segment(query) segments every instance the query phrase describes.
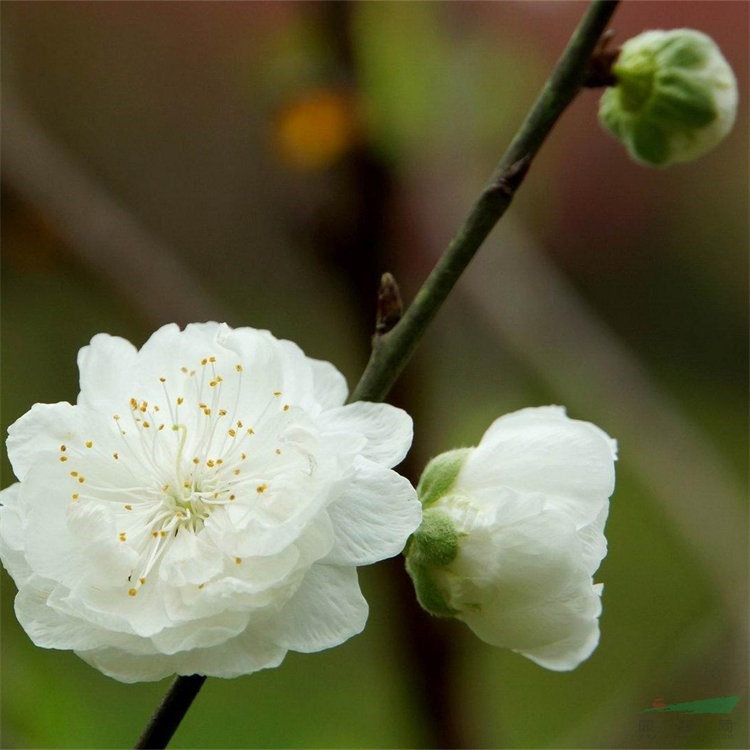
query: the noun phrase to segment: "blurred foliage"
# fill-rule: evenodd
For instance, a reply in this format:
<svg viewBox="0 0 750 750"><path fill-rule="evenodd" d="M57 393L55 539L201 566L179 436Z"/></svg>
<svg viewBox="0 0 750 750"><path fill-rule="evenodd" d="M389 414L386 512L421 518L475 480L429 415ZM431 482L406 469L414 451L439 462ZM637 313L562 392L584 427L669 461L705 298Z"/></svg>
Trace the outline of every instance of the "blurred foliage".
<svg viewBox="0 0 750 750"><path fill-rule="evenodd" d="M364 361L369 333L359 329L345 278L316 244L309 220L323 204L341 202L340 162L364 134L398 177L392 234L402 288L414 290L491 169L581 12L581 3L357 3L351 18L357 80L341 74L320 20L320 3L4 3L2 7L3 87L19 93L46 129L143 224L171 245L229 313L229 324L261 326L299 342L310 355L333 360L354 383ZM549 252L601 318L632 348L679 405L721 450L740 482L746 477L748 153L746 100L733 136L710 157L676 171L652 172L634 166L595 125L595 97L586 91L551 136L513 208L514 216ZM469 745L479 747L746 747L748 680L737 632L703 564L628 465L629 445L622 455L608 529L610 552L597 578L605 582L601 646L574 674L548 673L516 655L487 647L454 622L444 630L460 656L451 686L455 711ZM394 606L392 583L379 566L360 575L372 611L366 632L339 648L314 655L289 655L280 668L239 679L208 681L175 739L173 747L409 747L426 745L428 719L415 695ZM132 269L115 289L82 265L55 225L4 182L2 244L2 428L37 403L76 399L75 352L100 330L143 342L159 321L145 319L126 293L148 269ZM107 679L70 654L35 649L13 618L14 585L2 574L2 747L124 747L132 744L168 683L126 686ZM421 466L432 453L476 442L495 415L524 406L558 401L561 396L455 298L438 319L410 371L417 379L415 461ZM715 36L739 74L741 91L747 88L746 3L625 3L615 20L620 39L649 27L694 25ZM740 694L730 736L715 717L700 717L688 728L666 714L644 729L641 712L658 695L672 702ZM574 417L588 418L585 404L570 404ZM3 487L14 480L3 457Z"/></svg>

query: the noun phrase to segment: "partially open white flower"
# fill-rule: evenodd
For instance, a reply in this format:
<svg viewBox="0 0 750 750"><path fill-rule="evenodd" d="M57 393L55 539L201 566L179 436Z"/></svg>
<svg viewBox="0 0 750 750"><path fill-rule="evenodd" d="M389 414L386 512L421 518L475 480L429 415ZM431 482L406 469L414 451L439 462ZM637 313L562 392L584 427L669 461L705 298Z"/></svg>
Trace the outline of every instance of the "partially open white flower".
<svg viewBox="0 0 750 750"><path fill-rule="evenodd" d="M0 557L17 584L16 614L37 646L72 650L106 674L124 681L155 680L174 673L231 677L278 665L288 650L312 652L338 645L364 628L368 609L358 585L356 567L398 554L420 521L421 509L411 484L389 468L400 462L412 442L412 423L407 413L387 405L360 402L344 406L347 390L343 377L332 365L306 357L296 345L257 330L210 323L160 328L139 351L124 339L99 334L79 354L81 390L77 403L37 404L9 429L8 453L19 482L0 493Z"/></svg>
<svg viewBox="0 0 750 750"><path fill-rule="evenodd" d="M573 669L592 654L598 643L602 584L593 584L592 578L607 550L603 532L614 484L615 442L591 423L569 419L560 406L523 409L494 421L476 448L453 451L437 457L427 467L417 489L424 508L424 521L407 546L407 566L423 608L439 616L453 616L465 622L483 641L519 652L545 668L561 671Z"/></svg>

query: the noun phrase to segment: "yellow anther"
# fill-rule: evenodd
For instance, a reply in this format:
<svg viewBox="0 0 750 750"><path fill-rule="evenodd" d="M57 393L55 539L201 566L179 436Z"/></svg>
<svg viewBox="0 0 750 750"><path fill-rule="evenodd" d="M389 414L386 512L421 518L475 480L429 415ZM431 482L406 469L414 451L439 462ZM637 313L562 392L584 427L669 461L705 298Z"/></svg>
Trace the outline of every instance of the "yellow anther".
<svg viewBox="0 0 750 750"><path fill-rule="evenodd" d="M132 597L135 597L137 594L137 590L134 588L130 588L128 591L128 595Z"/></svg>
<svg viewBox="0 0 750 750"><path fill-rule="evenodd" d="M78 477L78 482L80 483L84 483L85 481L85 477L81 476Z"/></svg>
<svg viewBox="0 0 750 750"><path fill-rule="evenodd" d="M131 504L125 504L124 507L127 511L132 511L133 508Z"/></svg>
<svg viewBox="0 0 750 750"><path fill-rule="evenodd" d="M236 499L236 495L232 494L229 496L229 500L231 501L235 501Z"/></svg>
<svg viewBox="0 0 750 750"><path fill-rule="evenodd" d="M238 372L242 372L243 370L243 368L241 364L236 364L235 366L235 370Z"/></svg>
<svg viewBox="0 0 750 750"><path fill-rule="evenodd" d="M146 428L150 428L150 423L146 421L143 422L143 427Z"/></svg>
<svg viewBox="0 0 750 750"><path fill-rule="evenodd" d="M198 465L200 463L200 459L198 457L194 457L192 460L192 462L196 465Z"/></svg>
<svg viewBox="0 0 750 750"><path fill-rule="evenodd" d="M93 447L93 442L91 441L86 441L85 443L85 447L90 449L91 448Z"/></svg>
<svg viewBox="0 0 750 750"><path fill-rule="evenodd" d="M278 397L282 395L282 392L280 391L276 391L272 394L276 397Z"/></svg>
<svg viewBox="0 0 750 750"><path fill-rule="evenodd" d="M67 446L65 445L60 445L59 451L64 452L67 450Z"/></svg>
<svg viewBox="0 0 750 750"><path fill-rule="evenodd" d="M209 356L209 362L214 363L216 362L216 358L215 356L211 356L210 358Z"/></svg>
<svg viewBox="0 0 750 750"><path fill-rule="evenodd" d="M280 448L276 448L275 451L276 455L281 455L281 450Z"/></svg>
<svg viewBox="0 0 750 750"><path fill-rule="evenodd" d="M229 436L234 438L236 435L237 434L235 429L230 429L229 428L228 433Z"/></svg>
<svg viewBox="0 0 750 750"><path fill-rule="evenodd" d="M78 476L78 472L76 471L71 471L70 474L71 477L76 477Z"/></svg>
<svg viewBox="0 0 750 750"><path fill-rule="evenodd" d="M72 496L71 495L73 501L77 501L79 498L79 493L73 493Z"/></svg>
<svg viewBox="0 0 750 750"><path fill-rule="evenodd" d="M223 459L217 459L216 462L217 465L222 465L223 463Z"/></svg>
<svg viewBox="0 0 750 750"><path fill-rule="evenodd" d="M138 404L136 399L135 398L131 398L130 401L130 408L134 410L138 408Z"/></svg>
<svg viewBox="0 0 750 750"><path fill-rule="evenodd" d="M162 376L159 379L161 383L165 383L166 382L166 378Z"/></svg>
<svg viewBox="0 0 750 750"><path fill-rule="evenodd" d="M267 484L263 483L263 484L257 486L255 491L259 494L260 494L264 493L267 489Z"/></svg>
<svg viewBox="0 0 750 750"><path fill-rule="evenodd" d="M185 374L189 373L188 372L188 368L184 366L180 368L181 372L182 372Z"/></svg>
<svg viewBox="0 0 750 750"><path fill-rule="evenodd" d="M127 541L126 540L126 534L125 532L121 532L118 536L120 541L123 542Z"/></svg>
<svg viewBox="0 0 750 750"><path fill-rule="evenodd" d="M207 358L203 358L201 361L201 365L205 365L204 366L207 364L208 360Z"/></svg>
<svg viewBox="0 0 750 750"><path fill-rule="evenodd" d="M119 460L119 454L116 452L115 451L112 455L114 460Z"/></svg>
<svg viewBox="0 0 750 750"><path fill-rule="evenodd" d="M255 433L252 427L247 429L247 434L250 435L256 434Z"/></svg>
<svg viewBox="0 0 750 750"><path fill-rule="evenodd" d="M147 411L148 403L149 402L143 401L140 407L139 408L142 413L144 413Z"/></svg>
<svg viewBox="0 0 750 750"><path fill-rule="evenodd" d="M220 409L218 413L220 417L221 416L226 416L227 414L227 410L225 409Z"/></svg>
<svg viewBox="0 0 750 750"><path fill-rule="evenodd" d="M196 587L200 590L203 589L205 586L205 584L201 583L203 584L200 584Z"/></svg>
<svg viewBox="0 0 750 750"><path fill-rule="evenodd" d="M234 469L232 473L236 476L240 474L240 469Z"/></svg>
<svg viewBox="0 0 750 750"><path fill-rule="evenodd" d="M215 461L211 459L209 459L206 463L206 464L209 468L213 468L215 465Z"/></svg>
<svg viewBox="0 0 750 750"><path fill-rule="evenodd" d="M242 421L238 420L236 424L237 428L241 428L240 429L244 426L243 425Z"/></svg>
<svg viewBox="0 0 750 750"><path fill-rule="evenodd" d="M235 564L239 565L240 564L242 563L242 559L238 557L235 557L234 560Z"/></svg>
<svg viewBox="0 0 750 750"><path fill-rule="evenodd" d="M60 462L66 462L68 459L68 457L63 455L64 456L60 456L59 459Z"/></svg>
<svg viewBox="0 0 750 750"><path fill-rule="evenodd" d="M141 577L138 579L140 584L143 585L146 583L146 578L142 577Z"/></svg>
<svg viewBox="0 0 750 750"><path fill-rule="evenodd" d="M215 379L209 382L209 387L215 387L218 383L219 381Z"/></svg>
<svg viewBox="0 0 750 750"><path fill-rule="evenodd" d="M241 460L243 460L243 461L247 459L247 454L243 452L241 454Z"/></svg>
<svg viewBox="0 0 750 750"><path fill-rule="evenodd" d="M158 412L160 411L160 407L156 404L152 407L154 412Z"/></svg>
<svg viewBox="0 0 750 750"><path fill-rule="evenodd" d="M121 417L119 417L121 416L116 414L112 417L114 421L119 421Z"/></svg>
<svg viewBox="0 0 750 750"><path fill-rule="evenodd" d="M157 531L152 531L151 535L152 535L153 538L158 538L159 534L159 532Z"/></svg>
<svg viewBox="0 0 750 750"><path fill-rule="evenodd" d="M180 396L181 397L177 397L176 400L177 405L179 405L183 404L184 400L184 398Z"/></svg>
<svg viewBox="0 0 750 750"><path fill-rule="evenodd" d="M162 539L163 538L167 537L168 533L166 530L163 530L159 531L159 535Z"/></svg>
<svg viewBox="0 0 750 750"><path fill-rule="evenodd" d="M283 411L285 412L289 410L290 407L289 404L285 404L283 407Z"/></svg>
<svg viewBox="0 0 750 750"><path fill-rule="evenodd" d="M165 423L164 425L163 423L159 425L158 430L158 431L162 431L165 427Z"/></svg>
<svg viewBox="0 0 750 750"><path fill-rule="evenodd" d="M203 411L206 416L210 416L211 414L212 413L210 408L205 408Z"/></svg>

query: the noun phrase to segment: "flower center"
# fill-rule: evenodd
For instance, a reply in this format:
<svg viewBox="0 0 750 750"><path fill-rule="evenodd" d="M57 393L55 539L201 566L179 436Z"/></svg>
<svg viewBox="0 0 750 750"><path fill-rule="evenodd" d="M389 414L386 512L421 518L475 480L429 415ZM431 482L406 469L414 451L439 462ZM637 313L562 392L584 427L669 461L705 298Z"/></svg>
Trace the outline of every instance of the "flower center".
<svg viewBox="0 0 750 750"><path fill-rule="evenodd" d="M88 440L82 446L60 446L59 461L66 462L73 485L72 500L82 505L91 504L104 508L117 519L117 541L135 551L138 561L128 577L127 594L134 596L158 566L174 538L183 533L199 534L219 506L239 505L251 512L287 463L282 457L283 433L294 418L289 405L283 402L281 390L243 389L243 366L237 363L220 372L215 357L205 357L197 368L182 367L174 385L163 376L158 379L163 398L153 402L134 396L129 401L129 418L112 415L120 439L116 445L101 448L100 441Z"/></svg>

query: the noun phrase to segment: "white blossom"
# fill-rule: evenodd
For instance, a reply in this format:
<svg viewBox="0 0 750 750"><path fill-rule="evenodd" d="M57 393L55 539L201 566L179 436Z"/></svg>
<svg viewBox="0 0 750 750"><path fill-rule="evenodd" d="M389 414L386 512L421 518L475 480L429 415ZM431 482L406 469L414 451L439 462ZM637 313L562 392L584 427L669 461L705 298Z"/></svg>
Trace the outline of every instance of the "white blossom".
<svg viewBox="0 0 750 750"><path fill-rule="evenodd" d="M614 486L615 442L592 423L569 419L560 406L523 409L495 420L476 448L455 450L437 457L426 468L418 489L424 509L424 521L407 546L407 567L413 579L420 603L435 615L455 617L465 622L483 641L519 652L543 667L560 671L573 669L593 652L598 643L602 584L594 584L592 578L607 550L604 527Z"/></svg>
<svg viewBox="0 0 750 750"><path fill-rule="evenodd" d="M19 482L0 493L0 557L18 586L16 615L33 642L45 648L71 649L102 672L123 681L155 680L174 673L231 677L278 665L288 650L312 652L336 646L362 630L369 610L358 586L356 567L398 554L420 521L421 509L410 483L391 470L411 447L412 423L407 413L388 405L361 402L345 405L345 379L331 364L306 357L296 345L258 330L208 323L158 329L139 351L124 339L100 334L79 352L80 394L76 403L36 404L9 429L8 454Z"/></svg>

